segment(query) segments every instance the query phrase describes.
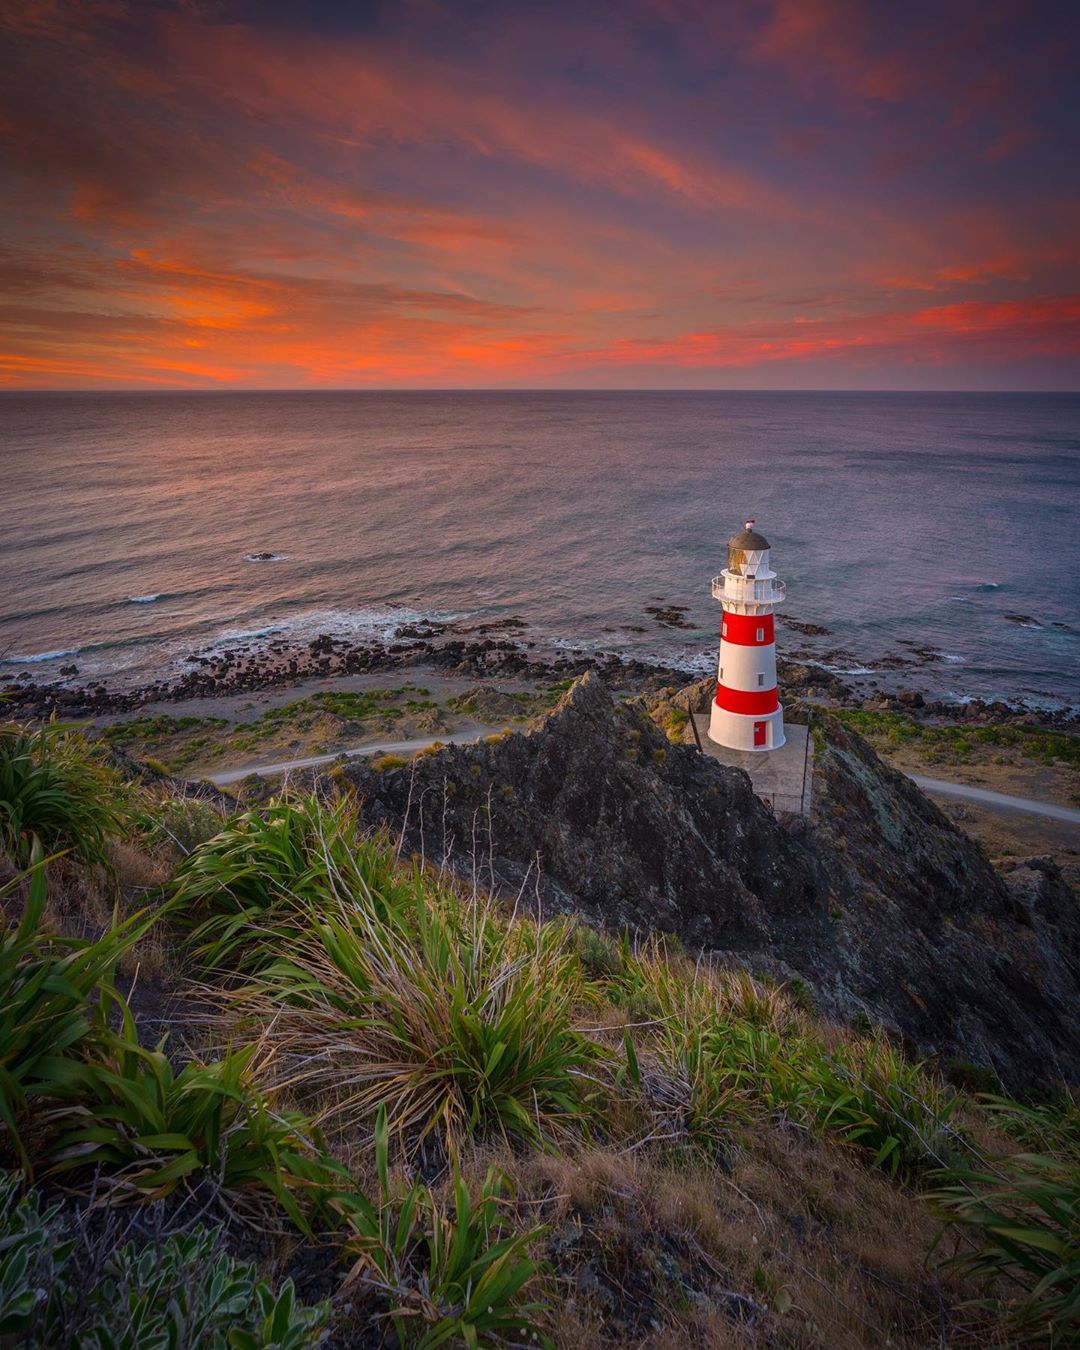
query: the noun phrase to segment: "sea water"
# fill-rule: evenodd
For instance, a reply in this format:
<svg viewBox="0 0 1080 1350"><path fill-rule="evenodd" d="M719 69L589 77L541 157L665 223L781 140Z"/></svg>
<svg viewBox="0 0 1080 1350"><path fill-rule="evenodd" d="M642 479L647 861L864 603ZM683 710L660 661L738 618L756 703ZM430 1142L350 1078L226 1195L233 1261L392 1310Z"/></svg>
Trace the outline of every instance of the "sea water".
<svg viewBox="0 0 1080 1350"><path fill-rule="evenodd" d="M389 637L405 618L522 618L532 639L553 647L632 654L703 672L711 668L719 615L708 582L724 566L726 539L750 516L771 542L773 566L789 587L784 613L831 630L817 640L780 628L780 650L817 650L839 670L871 671L891 654L934 649L909 683L949 698L994 697L1056 705L1080 703L1080 395L667 392L293 393L0 393L0 673L51 677L68 661L108 682L170 672L190 651L277 636ZM686 606L686 628L666 628L645 611L664 604Z"/></svg>

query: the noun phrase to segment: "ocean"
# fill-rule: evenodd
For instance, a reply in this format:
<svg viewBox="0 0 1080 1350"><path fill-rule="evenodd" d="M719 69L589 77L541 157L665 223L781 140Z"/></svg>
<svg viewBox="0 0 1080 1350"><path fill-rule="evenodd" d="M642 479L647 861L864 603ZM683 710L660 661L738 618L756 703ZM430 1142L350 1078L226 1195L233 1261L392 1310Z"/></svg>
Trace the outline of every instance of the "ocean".
<svg viewBox="0 0 1080 1350"><path fill-rule="evenodd" d="M870 680L906 652L933 650L905 682L935 696L1000 698L1054 707L1080 704L1080 395L672 392L0 393L0 675L54 676L67 662L109 684L180 670L185 655L259 637L384 636L415 617L495 619L518 615L541 646L629 654L703 673L712 669L720 609L709 595L709 579L724 567L726 539L750 516L770 540L774 568L788 585L785 613L831 630L814 639L781 627L778 646ZM685 605L687 627L665 628L648 608Z"/></svg>

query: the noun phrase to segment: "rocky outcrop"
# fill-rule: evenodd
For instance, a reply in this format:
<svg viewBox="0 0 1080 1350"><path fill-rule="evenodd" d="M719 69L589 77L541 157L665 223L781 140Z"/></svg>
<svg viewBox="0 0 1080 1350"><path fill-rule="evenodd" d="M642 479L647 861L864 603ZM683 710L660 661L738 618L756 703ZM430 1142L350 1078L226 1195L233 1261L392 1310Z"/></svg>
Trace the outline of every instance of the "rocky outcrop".
<svg viewBox="0 0 1080 1350"><path fill-rule="evenodd" d="M815 816L811 822L784 825L754 796L746 774L667 741L638 702L616 703L596 675L586 675L539 728L473 746L453 747L384 773L356 761L344 769L374 817L405 827L412 844L428 858L449 857L460 870L543 910L576 910L608 928L666 932L756 970L801 978L826 1014L845 1019L867 1014L921 1050L993 1068L1012 1087L1061 1078L1080 1082L1080 1047L1075 1010L1080 1004L1080 912L1067 888L1031 881L1031 897L1019 896L1024 877L1007 887L976 844L956 828L907 778L884 765L860 736L827 719L816 726Z"/></svg>
<svg viewBox="0 0 1080 1350"><path fill-rule="evenodd" d="M1080 908L1064 883L1041 885L1038 902L1025 906L994 870L981 848L958 828L904 775L884 764L862 738L832 719L818 724L813 821L809 842L828 881L834 940L829 951L819 953L831 976L814 982L827 1008L841 1015L855 1006L905 1034L917 1047L994 1068L1011 1085L1064 1078L1080 1082Z"/></svg>

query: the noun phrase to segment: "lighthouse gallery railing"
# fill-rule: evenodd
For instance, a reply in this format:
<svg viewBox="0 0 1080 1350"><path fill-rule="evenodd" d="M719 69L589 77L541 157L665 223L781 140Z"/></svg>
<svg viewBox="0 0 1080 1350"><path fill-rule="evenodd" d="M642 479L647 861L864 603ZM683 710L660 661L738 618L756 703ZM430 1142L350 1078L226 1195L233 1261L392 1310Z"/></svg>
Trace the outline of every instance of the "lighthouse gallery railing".
<svg viewBox="0 0 1080 1350"><path fill-rule="evenodd" d="M738 603L780 603L786 596L786 586L784 582L772 578L763 580L731 577L722 574L712 579L711 590L713 598L722 602L726 599Z"/></svg>

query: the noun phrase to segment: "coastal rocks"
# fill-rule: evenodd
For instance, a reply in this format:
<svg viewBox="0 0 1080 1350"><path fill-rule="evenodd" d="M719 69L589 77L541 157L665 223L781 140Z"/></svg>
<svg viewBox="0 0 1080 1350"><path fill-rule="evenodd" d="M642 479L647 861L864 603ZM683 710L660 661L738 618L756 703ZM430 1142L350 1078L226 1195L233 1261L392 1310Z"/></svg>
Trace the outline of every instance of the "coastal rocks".
<svg viewBox="0 0 1080 1350"><path fill-rule="evenodd" d="M666 606L645 606L645 613L649 614L658 624L667 628L684 629L690 630L694 626L686 621L685 617L689 607L677 605L668 605Z"/></svg>
<svg viewBox="0 0 1080 1350"><path fill-rule="evenodd" d="M343 768L373 819L404 826L413 846L427 858L446 858L460 870L545 912L574 910L613 930L666 932L753 970L796 972L826 1014L850 1020L870 1016L920 1052L991 1067L1014 1089L1062 1076L1080 1083L1080 1048L1076 1012L1080 1002L1080 911L1051 880L1031 883L1038 895L1022 903L995 873L984 853L905 777L882 763L863 739L829 718L816 729L815 807L812 822L783 826L753 794L748 776L664 738L639 702L618 704L594 674L574 685L540 729L469 747L453 747L382 774L357 761ZM697 693L707 698L711 681L702 681Z"/></svg>
<svg viewBox="0 0 1080 1350"><path fill-rule="evenodd" d="M1043 626L1040 621L1031 616L1015 613L1007 613L1003 617L1007 621L1022 627L1031 628L1039 628Z"/></svg>
<svg viewBox="0 0 1080 1350"><path fill-rule="evenodd" d="M822 625L798 620L786 614L777 614L777 619L783 626L806 636L826 636L830 635L831 630Z"/></svg>
<svg viewBox="0 0 1080 1350"><path fill-rule="evenodd" d="M414 846L428 857L471 859L486 884L522 894L544 913L577 910L612 928L675 933L696 947L764 947L782 913L796 923L800 898L815 891L815 863L779 827L742 772L725 770L682 747L670 745L638 706L614 703L600 679L591 673L577 683L539 730L476 746L449 747L406 768L376 774L367 764L353 763L343 770L374 815L406 821Z"/></svg>

